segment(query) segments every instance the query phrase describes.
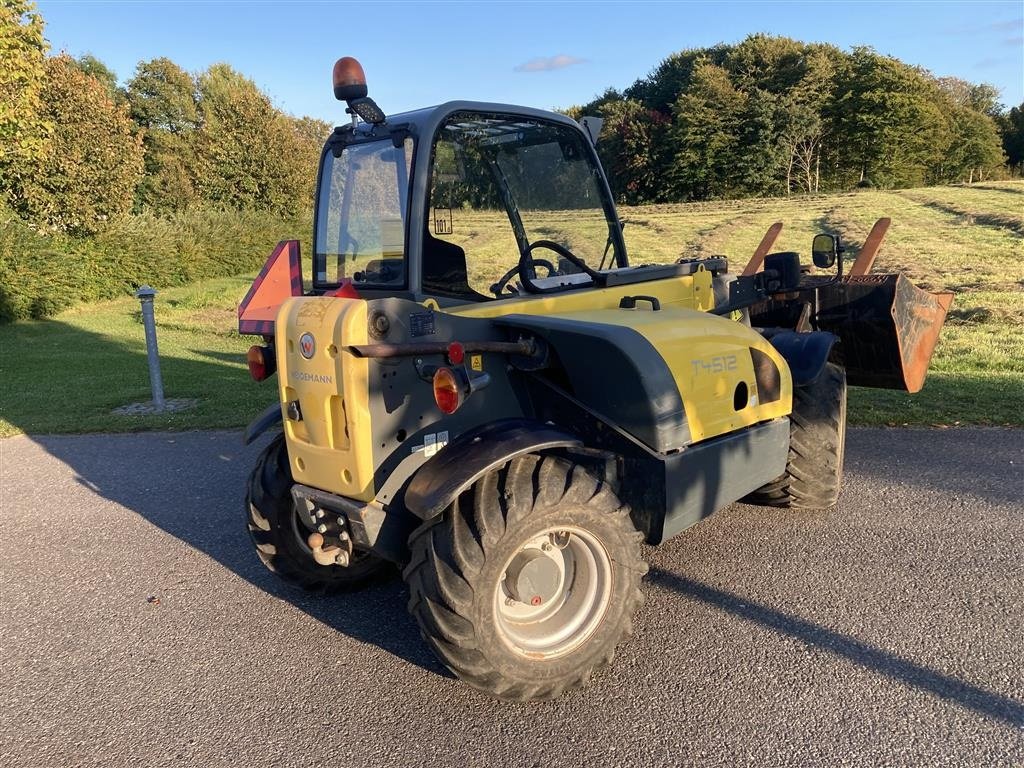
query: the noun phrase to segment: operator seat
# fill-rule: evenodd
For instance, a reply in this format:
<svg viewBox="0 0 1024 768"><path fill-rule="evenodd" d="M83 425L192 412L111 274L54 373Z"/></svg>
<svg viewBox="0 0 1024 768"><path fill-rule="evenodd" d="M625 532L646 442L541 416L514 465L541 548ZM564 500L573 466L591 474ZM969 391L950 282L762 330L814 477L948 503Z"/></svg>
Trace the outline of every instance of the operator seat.
<svg viewBox="0 0 1024 768"><path fill-rule="evenodd" d="M425 294L474 301L485 301L491 298L475 291L468 283L467 261L464 249L458 245L433 237L429 231L425 231L422 254L422 289Z"/></svg>

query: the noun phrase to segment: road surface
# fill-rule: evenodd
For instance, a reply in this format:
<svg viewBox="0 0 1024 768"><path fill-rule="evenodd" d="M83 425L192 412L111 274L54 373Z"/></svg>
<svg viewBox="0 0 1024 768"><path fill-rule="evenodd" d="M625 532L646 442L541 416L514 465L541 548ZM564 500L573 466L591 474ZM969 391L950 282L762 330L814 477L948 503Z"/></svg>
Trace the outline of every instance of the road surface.
<svg viewBox="0 0 1024 768"><path fill-rule="evenodd" d="M651 567L634 638L591 686L550 704L512 705L489 700L458 683L429 655L405 610L406 592L398 579L352 596L317 598L295 593L261 568L247 540L240 496L259 447L243 448L236 432L17 438L0 441L0 766L260 766L949 765L1023 765L1024 752L1024 432L998 429L958 430L853 430L849 438L846 486L838 507L823 513L794 513L736 504L649 554Z"/></svg>

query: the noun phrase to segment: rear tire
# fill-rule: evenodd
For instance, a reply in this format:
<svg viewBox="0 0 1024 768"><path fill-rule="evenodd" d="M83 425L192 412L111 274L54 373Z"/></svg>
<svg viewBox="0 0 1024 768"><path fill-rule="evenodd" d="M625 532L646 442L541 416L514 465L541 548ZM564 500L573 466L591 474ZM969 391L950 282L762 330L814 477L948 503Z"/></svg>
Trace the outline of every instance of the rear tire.
<svg viewBox="0 0 1024 768"><path fill-rule="evenodd" d="M794 388L790 445L785 473L748 496L743 501L754 504L801 509L824 509L837 503L841 487L845 445L847 390L845 370L841 367L828 363L816 380L804 386Z"/></svg>
<svg viewBox="0 0 1024 768"><path fill-rule="evenodd" d="M417 620L423 637L450 670L470 686L500 699L522 701L555 698L567 690L586 684L595 670L611 664L617 644L632 633L632 617L643 601L638 585L647 569L639 547L643 537L630 521L629 511L610 488L580 465L559 457L530 455L516 459L478 481L473 488L461 495L440 517L421 526L410 538L412 559L404 574L410 590L409 610Z"/></svg>
<svg viewBox="0 0 1024 768"><path fill-rule="evenodd" d="M246 501L248 531L257 555L266 567L286 581L311 591L332 592L356 589L385 574L391 567L386 561L370 553L354 552L350 566L322 566L315 561L305 540L312 531L308 530L298 516L291 493L293 482L284 437L283 433L274 438L260 455L249 480Z"/></svg>

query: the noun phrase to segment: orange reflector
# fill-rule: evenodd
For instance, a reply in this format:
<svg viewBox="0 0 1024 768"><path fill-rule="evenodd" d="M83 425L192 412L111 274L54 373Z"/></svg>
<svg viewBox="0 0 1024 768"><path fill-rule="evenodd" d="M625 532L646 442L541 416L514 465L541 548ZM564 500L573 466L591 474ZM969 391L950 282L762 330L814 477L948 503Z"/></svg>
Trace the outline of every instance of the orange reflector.
<svg viewBox="0 0 1024 768"><path fill-rule="evenodd" d="M266 379L274 372L275 364L273 358L269 353L269 348L257 345L250 347L247 353L247 362L250 374L254 380L258 382Z"/></svg>
<svg viewBox="0 0 1024 768"><path fill-rule="evenodd" d="M447 352L447 356L450 363L454 365L460 365L464 362L465 356L465 351L463 345L458 342L451 342L448 347Z"/></svg>
<svg viewBox="0 0 1024 768"><path fill-rule="evenodd" d="M452 414L461 406L463 399L463 393L454 372L450 368L442 367L435 372L433 379L433 390L436 404L441 411L446 414Z"/></svg>

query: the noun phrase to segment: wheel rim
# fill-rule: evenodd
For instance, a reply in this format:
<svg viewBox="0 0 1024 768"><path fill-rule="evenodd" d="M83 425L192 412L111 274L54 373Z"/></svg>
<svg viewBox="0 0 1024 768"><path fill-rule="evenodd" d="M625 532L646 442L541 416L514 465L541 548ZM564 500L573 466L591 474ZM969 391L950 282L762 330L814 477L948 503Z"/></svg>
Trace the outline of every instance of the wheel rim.
<svg viewBox="0 0 1024 768"><path fill-rule="evenodd" d="M611 561L604 546L592 533L574 527L549 528L524 543L507 561L495 590L494 604L498 634L516 653L533 658L554 658L571 652L588 639L602 622L611 599L612 573Z"/></svg>

